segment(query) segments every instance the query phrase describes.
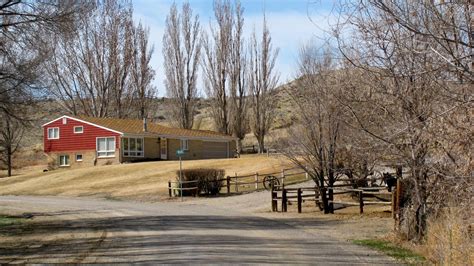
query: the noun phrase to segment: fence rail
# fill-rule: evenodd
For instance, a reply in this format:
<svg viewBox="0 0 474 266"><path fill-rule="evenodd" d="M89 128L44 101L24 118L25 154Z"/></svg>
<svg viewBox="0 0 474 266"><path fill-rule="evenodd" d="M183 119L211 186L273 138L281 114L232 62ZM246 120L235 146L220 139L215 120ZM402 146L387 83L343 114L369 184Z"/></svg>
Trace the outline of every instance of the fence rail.
<svg viewBox="0 0 474 266"><path fill-rule="evenodd" d="M317 207L321 210L330 211L334 212L334 204L339 204L345 206L359 206L359 212L363 214L365 205L391 205L392 216L399 224L399 214L401 197L403 190L401 180L403 172L400 166L396 172L397 178L395 188L390 192L384 190L388 188L384 186L366 187L360 187L354 188L357 181L364 179L341 178L337 180L337 184L332 184L331 186L322 188L314 187L286 188L284 184L280 186L276 186L271 193L271 199L272 211L278 211L278 201L281 201L281 212L287 212L288 202L297 202L298 212L302 213L302 203L307 200L314 201ZM341 195L343 194L351 194L355 196L355 201L334 200L334 195ZM389 196L391 200L381 200L375 196ZM327 208L329 204L332 208ZM376 179L383 179L381 177ZM341 182L348 182L346 183L339 183Z"/></svg>
<svg viewBox="0 0 474 266"><path fill-rule="evenodd" d="M265 173L259 173L257 172L253 174L238 175L228 176L222 179L216 180L213 182L223 182L226 189L225 195L226 194L247 192L263 190L264 188L263 181L266 176L273 176L279 180L281 184L292 184L309 180L309 176L306 172L301 170L302 169L297 167L295 168L285 168L280 171L269 172ZM173 181L169 180L168 185L169 197L175 196L175 190L179 195L181 188L180 181ZM197 183L196 179L191 181L183 181L182 184ZM197 191L198 186L191 188ZM182 190L192 190L183 188Z"/></svg>

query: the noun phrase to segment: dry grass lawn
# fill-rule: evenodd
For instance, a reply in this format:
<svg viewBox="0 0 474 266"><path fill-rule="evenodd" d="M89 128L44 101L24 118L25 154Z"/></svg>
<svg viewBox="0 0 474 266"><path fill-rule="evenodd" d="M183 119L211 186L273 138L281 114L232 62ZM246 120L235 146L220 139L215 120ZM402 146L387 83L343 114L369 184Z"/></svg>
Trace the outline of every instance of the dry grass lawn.
<svg viewBox="0 0 474 266"><path fill-rule="evenodd" d="M31 195L88 196L115 199L128 199L142 201L155 201L167 197L167 181L175 178L179 165L178 161L158 161L149 162L91 167L76 169L61 169L43 173L41 167L34 167L23 170L17 175L12 177L0 178L0 195ZM242 158L183 161L183 168L205 168L209 167L225 169L227 175L240 174L238 175L251 174L256 172L265 173L278 171L282 168L290 166L289 162L281 157L260 155L246 155L241 157Z"/></svg>

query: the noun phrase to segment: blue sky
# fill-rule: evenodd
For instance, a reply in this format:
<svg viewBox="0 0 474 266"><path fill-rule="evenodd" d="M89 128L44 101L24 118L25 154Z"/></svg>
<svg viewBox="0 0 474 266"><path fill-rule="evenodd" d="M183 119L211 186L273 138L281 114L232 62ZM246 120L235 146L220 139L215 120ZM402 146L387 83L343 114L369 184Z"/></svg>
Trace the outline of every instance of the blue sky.
<svg viewBox="0 0 474 266"><path fill-rule="evenodd" d="M331 17L332 1L322 0L240 0L244 8L245 28L245 35L249 37L255 27L258 32L262 25L264 6L268 25L272 36L274 47L279 47L280 51L276 64L276 69L280 74L280 83L284 83L294 78L296 73L298 51L301 46L312 39L318 41L324 37L328 28L328 21ZM162 49L161 43L167 14L172 3L176 2L179 6L186 1L150 0L133 0L135 21L140 21L150 28L150 41L154 46L154 52L152 60L152 67L157 71L154 83L158 90L158 95L162 97L166 94L163 81L164 79ZM190 0L189 2L195 13L199 14L202 27L208 27L213 18L213 2L209 0ZM201 81L198 86L202 86Z"/></svg>

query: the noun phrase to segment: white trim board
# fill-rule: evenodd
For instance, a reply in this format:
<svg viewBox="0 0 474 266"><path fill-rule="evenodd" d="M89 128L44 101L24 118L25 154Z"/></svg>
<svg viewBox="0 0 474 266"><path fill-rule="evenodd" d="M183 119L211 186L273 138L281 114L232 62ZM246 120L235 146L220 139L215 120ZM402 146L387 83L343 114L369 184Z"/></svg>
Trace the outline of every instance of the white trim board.
<svg viewBox="0 0 474 266"><path fill-rule="evenodd" d="M44 124L41 126L44 127L63 118L66 118L70 119L87 124L103 129L116 133L122 135L125 133L118 131L102 126L96 124L83 120L65 115L64 115L60 117Z"/></svg>

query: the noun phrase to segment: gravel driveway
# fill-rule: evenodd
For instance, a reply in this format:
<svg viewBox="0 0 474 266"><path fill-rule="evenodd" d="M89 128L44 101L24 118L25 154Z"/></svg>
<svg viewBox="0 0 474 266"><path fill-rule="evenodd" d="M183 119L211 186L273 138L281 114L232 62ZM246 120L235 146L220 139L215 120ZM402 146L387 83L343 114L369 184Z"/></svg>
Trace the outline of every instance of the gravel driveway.
<svg viewBox="0 0 474 266"><path fill-rule="evenodd" d="M394 260L371 250L340 240L330 235L323 229L325 221L313 221L313 230L309 231L281 220L259 215L258 210L269 209L270 197L269 192L259 192L239 196L209 199L198 199L152 203L142 203L83 198L12 196L0 196L0 212L5 211L19 213L27 212L32 213L34 218L25 227L9 227L0 229L0 263L114 263L119 262L152 263L259 264L396 264Z"/></svg>

